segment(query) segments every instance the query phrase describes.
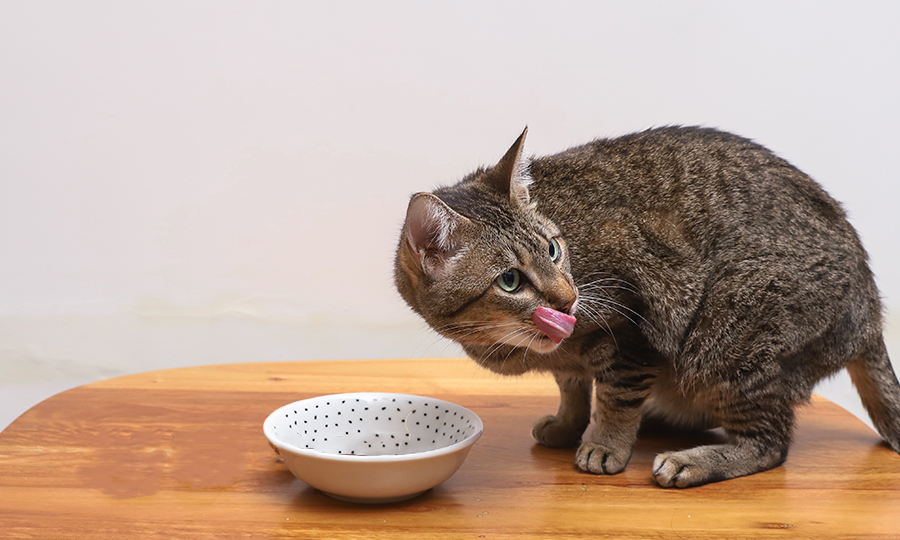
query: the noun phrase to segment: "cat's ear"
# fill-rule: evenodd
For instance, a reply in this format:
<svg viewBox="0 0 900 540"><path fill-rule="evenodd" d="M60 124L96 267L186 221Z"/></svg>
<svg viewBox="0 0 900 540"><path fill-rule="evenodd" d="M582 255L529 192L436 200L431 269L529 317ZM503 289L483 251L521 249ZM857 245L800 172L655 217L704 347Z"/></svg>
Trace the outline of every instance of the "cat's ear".
<svg viewBox="0 0 900 540"><path fill-rule="evenodd" d="M456 256L462 247L460 229L469 223L468 219L454 211L439 198L431 193L418 193L411 198L407 212L405 227L407 241L425 273L433 278L440 279L448 273Z"/></svg>
<svg viewBox="0 0 900 540"><path fill-rule="evenodd" d="M518 203L526 206L530 201L529 187L532 181L529 171L529 162L524 153L524 142L528 130L527 126L522 133L494 168L485 176L485 180L496 190L504 195L508 195L511 203Z"/></svg>

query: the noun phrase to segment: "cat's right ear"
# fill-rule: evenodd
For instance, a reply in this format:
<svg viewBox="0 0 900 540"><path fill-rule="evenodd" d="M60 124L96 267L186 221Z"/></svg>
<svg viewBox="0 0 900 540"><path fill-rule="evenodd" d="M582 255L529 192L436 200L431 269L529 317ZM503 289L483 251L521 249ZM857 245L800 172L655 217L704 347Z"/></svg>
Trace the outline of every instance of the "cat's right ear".
<svg viewBox="0 0 900 540"><path fill-rule="evenodd" d="M406 240L418 260L423 271L432 278L439 279L447 275L456 256L460 251L462 244L459 233L461 228L470 221L453 210L438 197L430 193L418 193L411 198L407 212L405 227Z"/></svg>
<svg viewBox="0 0 900 540"><path fill-rule="evenodd" d="M525 139L528 130L527 126L496 166L486 174L485 180L496 192L509 197L510 202L525 205L530 203L529 185L533 182L529 171L530 163L524 152Z"/></svg>

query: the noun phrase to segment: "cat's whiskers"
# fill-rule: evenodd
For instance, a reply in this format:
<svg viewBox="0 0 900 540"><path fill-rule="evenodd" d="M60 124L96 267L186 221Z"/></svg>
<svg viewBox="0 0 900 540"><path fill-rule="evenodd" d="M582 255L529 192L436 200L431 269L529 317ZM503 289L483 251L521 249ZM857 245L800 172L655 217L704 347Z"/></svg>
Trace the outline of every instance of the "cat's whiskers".
<svg viewBox="0 0 900 540"><path fill-rule="evenodd" d="M598 326L602 327L611 336L618 351L618 344L613 331L606 318L593 306L591 305L590 300L582 306L582 308L592 322Z"/></svg>
<svg viewBox="0 0 900 540"><path fill-rule="evenodd" d="M588 279L594 276L608 276L596 280L585 283L577 288L579 288L592 286L600 283L611 282L615 282L621 284L624 289L634 293L638 292L635 289L633 284L623 279L611 277L610 278L606 272L593 272L584 277Z"/></svg>
<svg viewBox="0 0 900 540"><path fill-rule="evenodd" d="M533 333L531 330L524 326L518 324L518 328L506 334L500 339L482 356L482 360L494 354L504 346L509 346L510 350L501 364L500 369L501 371L506 362L512 354L527 337L527 335ZM513 338L521 335L525 337L516 344L509 343Z"/></svg>
<svg viewBox="0 0 900 540"><path fill-rule="evenodd" d="M529 334L531 331L526 327L519 325L519 327L508 333L499 339L492 348L491 353L492 354L501 347L505 345L512 347L514 349L519 346L516 344L510 343L514 338L523 335Z"/></svg>
<svg viewBox="0 0 900 540"><path fill-rule="evenodd" d="M522 360L522 364L523 368L526 367L526 356L535 340L539 338L541 336L538 334L534 334L528 344L523 352Z"/></svg>
<svg viewBox="0 0 900 540"><path fill-rule="evenodd" d="M440 333L451 339L458 340L473 335L493 330L511 326L522 326L518 323L500 323L482 322L466 322L449 324L436 329Z"/></svg>
<svg viewBox="0 0 900 540"><path fill-rule="evenodd" d="M496 323L492 321L464 321L462 322L456 322L445 325L439 327L435 327L436 331L440 331L457 328L470 328L493 327L498 327L515 325L520 324L515 322L507 323Z"/></svg>
<svg viewBox="0 0 900 540"><path fill-rule="evenodd" d="M629 312L639 318L646 323L647 321L642 315L631 308L613 299L612 296L606 293L606 289L623 289L625 288L617 286L602 286L589 284L578 288L581 297L590 298L604 304L605 308L615 306L623 309ZM637 323L620 310L616 309L614 310L637 325ZM634 293L633 289L625 289L630 291ZM595 292L600 294L591 294Z"/></svg>
<svg viewBox="0 0 900 540"><path fill-rule="evenodd" d="M617 313L637 325L639 324L622 310L627 311L646 323L646 319L639 313L624 304L615 300L607 291L612 290L620 290L636 294L637 292L633 284L623 279L611 277L605 272L594 272L587 275L585 278L600 277L577 287L579 292L579 297L589 305L593 302L597 304L602 308L606 308Z"/></svg>
<svg viewBox="0 0 900 540"><path fill-rule="evenodd" d="M517 322L503 323L497 323L489 321L465 321L452 323L434 328L442 335L458 342L464 341L466 337L499 329L510 329L506 333L498 338L491 338L492 343L481 356L482 361L498 352L505 346L511 347L501 364L501 370L507 361L517 349L525 347L526 352L540 335L527 326Z"/></svg>
<svg viewBox="0 0 900 540"><path fill-rule="evenodd" d="M502 364L503 366L509 360L512 355L524 340L528 338L526 336L515 345L509 343L505 343L510 346L510 350L505 357ZM520 333L516 335L522 335Z"/></svg>
<svg viewBox="0 0 900 540"><path fill-rule="evenodd" d="M583 286L578 290L598 290L603 291L611 289L617 289L622 290L633 293L636 291L628 287L616 285L606 285L588 284Z"/></svg>
<svg viewBox="0 0 900 540"><path fill-rule="evenodd" d="M600 307L616 313L629 321L636 326L639 326L638 322L633 319L629 315L618 308L621 307L633 313L643 320L645 319L628 307L609 299L589 294L584 294L580 297L584 303L590 306L592 302L596 304Z"/></svg>

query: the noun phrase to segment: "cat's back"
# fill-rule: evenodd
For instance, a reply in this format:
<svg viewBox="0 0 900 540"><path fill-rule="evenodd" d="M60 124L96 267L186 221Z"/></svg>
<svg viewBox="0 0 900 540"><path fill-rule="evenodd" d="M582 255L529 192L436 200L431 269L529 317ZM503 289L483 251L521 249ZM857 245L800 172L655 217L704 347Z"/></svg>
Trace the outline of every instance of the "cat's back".
<svg viewBox="0 0 900 540"><path fill-rule="evenodd" d="M839 204L808 176L759 144L729 133L703 128L661 128L613 139L601 139L532 162L533 192L538 210L558 224L571 248L572 274L577 283L590 281L600 270L630 283L639 293L643 307L634 308L654 323L643 328L658 349L675 355L711 287L720 282L732 291L745 286L751 291L771 287L808 296L796 301L795 310L823 313L840 311L839 304L857 304L867 312L877 309L877 298L865 251ZM706 307L721 316L727 302L715 309Z"/></svg>
<svg viewBox="0 0 900 540"><path fill-rule="evenodd" d="M532 159L531 169L534 180L533 193L541 208L557 221L593 220L665 215L669 224L675 223L687 239L746 244L770 244L783 234L802 237L826 236L858 246L858 240L840 205L808 176L761 145L734 134L710 128L694 127L663 127L610 139L598 139L553 155Z"/></svg>
<svg viewBox="0 0 900 540"><path fill-rule="evenodd" d="M839 208L838 204L807 176L763 146L741 136L711 128L674 126L652 129L615 138L598 139L553 155L533 159L531 168L538 190L551 192L555 185L556 189L578 188L601 197L609 193L609 202L615 202L615 197L627 197L630 205L641 201L629 199L639 194L650 204L664 204L675 196L691 191L713 196L718 192L737 195L768 191L772 188L788 188L813 193L826 199L829 205Z"/></svg>

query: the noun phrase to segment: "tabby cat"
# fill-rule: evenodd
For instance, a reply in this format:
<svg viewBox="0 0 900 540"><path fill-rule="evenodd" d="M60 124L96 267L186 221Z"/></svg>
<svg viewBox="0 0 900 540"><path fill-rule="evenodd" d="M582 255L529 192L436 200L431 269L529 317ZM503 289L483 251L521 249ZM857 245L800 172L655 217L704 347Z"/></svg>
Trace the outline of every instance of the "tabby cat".
<svg viewBox="0 0 900 540"><path fill-rule="evenodd" d="M524 131L495 167L478 169L454 185L411 197L395 260L395 281L402 298L439 333L460 343L473 360L494 372L511 375L532 371L552 372L561 392L558 413L537 420L532 434L540 444L557 447L580 444L574 457L578 469L597 474L617 474L627 466L642 421L661 421L681 429L723 428L725 442L657 455L651 473L661 487L689 487L775 468L786 459L795 420L794 407L808 402L815 383L846 367L878 431L894 450L900 452L900 388L883 342L880 299L862 245L839 204L809 177L755 142L722 131L692 127L667 127L585 144L548 157L528 158L523 154ZM593 410L594 428L582 443Z"/></svg>

